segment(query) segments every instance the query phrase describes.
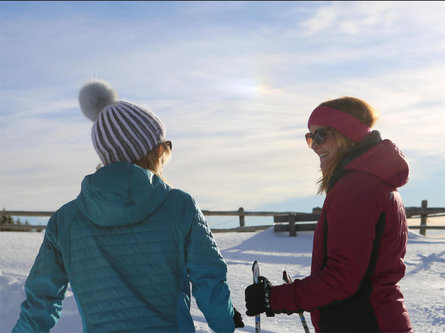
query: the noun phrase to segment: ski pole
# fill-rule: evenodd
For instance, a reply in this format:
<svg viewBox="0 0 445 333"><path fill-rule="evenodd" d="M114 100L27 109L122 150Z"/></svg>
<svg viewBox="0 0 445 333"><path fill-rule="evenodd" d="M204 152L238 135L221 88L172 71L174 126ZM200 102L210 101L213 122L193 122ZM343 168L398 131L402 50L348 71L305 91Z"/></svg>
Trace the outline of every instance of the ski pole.
<svg viewBox="0 0 445 333"><path fill-rule="evenodd" d="M255 260L252 266L253 277L253 281L256 285L258 283L259 277L259 266L257 261ZM255 331L256 333L260 333L261 331L260 315L258 314L259 315L255 315Z"/></svg>
<svg viewBox="0 0 445 333"><path fill-rule="evenodd" d="M310 333L309 329L307 325L306 320L303 313L302 312L298 312L300 319L304 329L305 333ZM292 280L288 273L284 270L283 271L283 281L286 283L292 283Z"/></svg>

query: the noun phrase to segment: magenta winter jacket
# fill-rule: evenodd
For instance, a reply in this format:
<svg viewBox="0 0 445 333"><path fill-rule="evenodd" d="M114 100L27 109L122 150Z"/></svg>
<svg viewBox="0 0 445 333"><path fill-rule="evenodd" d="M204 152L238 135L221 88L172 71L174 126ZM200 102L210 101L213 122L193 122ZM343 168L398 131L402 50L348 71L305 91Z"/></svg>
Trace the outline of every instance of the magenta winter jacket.
<svg viewBox="0 0 445 333"><path fill-rule="evenodd" d="M403 260L406 251L407 237L407 225L403 202L397 190L408 181L408 165L403 155L391 141L387 140L382 141L378 132L374 131L340 162L340 168L333 176L314 235L311 275L302 280L296 280L293 284L272 287L271 306L273 310L300 310L311 311L312 322L317 332L411 332L412 328L401 290L397 284L404 275L405 267Z"/></svg>

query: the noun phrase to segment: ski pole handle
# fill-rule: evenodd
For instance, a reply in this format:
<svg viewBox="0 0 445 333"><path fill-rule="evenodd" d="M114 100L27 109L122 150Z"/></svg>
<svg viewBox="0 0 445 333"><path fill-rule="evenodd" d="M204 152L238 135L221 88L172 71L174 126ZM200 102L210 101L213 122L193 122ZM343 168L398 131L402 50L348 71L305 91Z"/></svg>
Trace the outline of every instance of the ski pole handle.
<svg viewBox="0 0 445 333"><path fill-rule="evenodd" d="M288 283L292 283L292 279L291 278L285 269L284 271L283 269L283 280L284 282L290 284Z"/></svg>

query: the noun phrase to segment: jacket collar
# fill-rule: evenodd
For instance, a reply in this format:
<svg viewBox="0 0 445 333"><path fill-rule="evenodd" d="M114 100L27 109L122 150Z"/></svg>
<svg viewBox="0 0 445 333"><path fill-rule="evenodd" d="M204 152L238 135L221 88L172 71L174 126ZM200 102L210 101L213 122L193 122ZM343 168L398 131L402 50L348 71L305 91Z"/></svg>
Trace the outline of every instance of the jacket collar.
<svg viewBox="0 0 445 333"><path fill-rule="evenodd" d="M348 164L359 157L371 148L382 142L381 136L378 131L374 130L367 136L361 141L354 145L352 149L348 152L338 164L329 180L328 192L334 186L337 181L341 178L348 172L345 168Z"/></svg>

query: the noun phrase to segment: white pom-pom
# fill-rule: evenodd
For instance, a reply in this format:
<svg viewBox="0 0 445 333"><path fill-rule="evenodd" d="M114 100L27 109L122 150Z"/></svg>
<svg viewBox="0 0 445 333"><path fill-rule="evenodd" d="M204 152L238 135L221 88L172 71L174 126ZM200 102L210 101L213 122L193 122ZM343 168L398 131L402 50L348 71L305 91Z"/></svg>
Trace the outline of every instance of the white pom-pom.
<svg viewBox="0 0 445 333"><path fill-rule="evenodd" d="M104 107L118 100L118 94L108 82L101 80L96 79L86 82L82 87L79 93L79 101L80 107L84 115L91 120L95 121Z"/></svg>

